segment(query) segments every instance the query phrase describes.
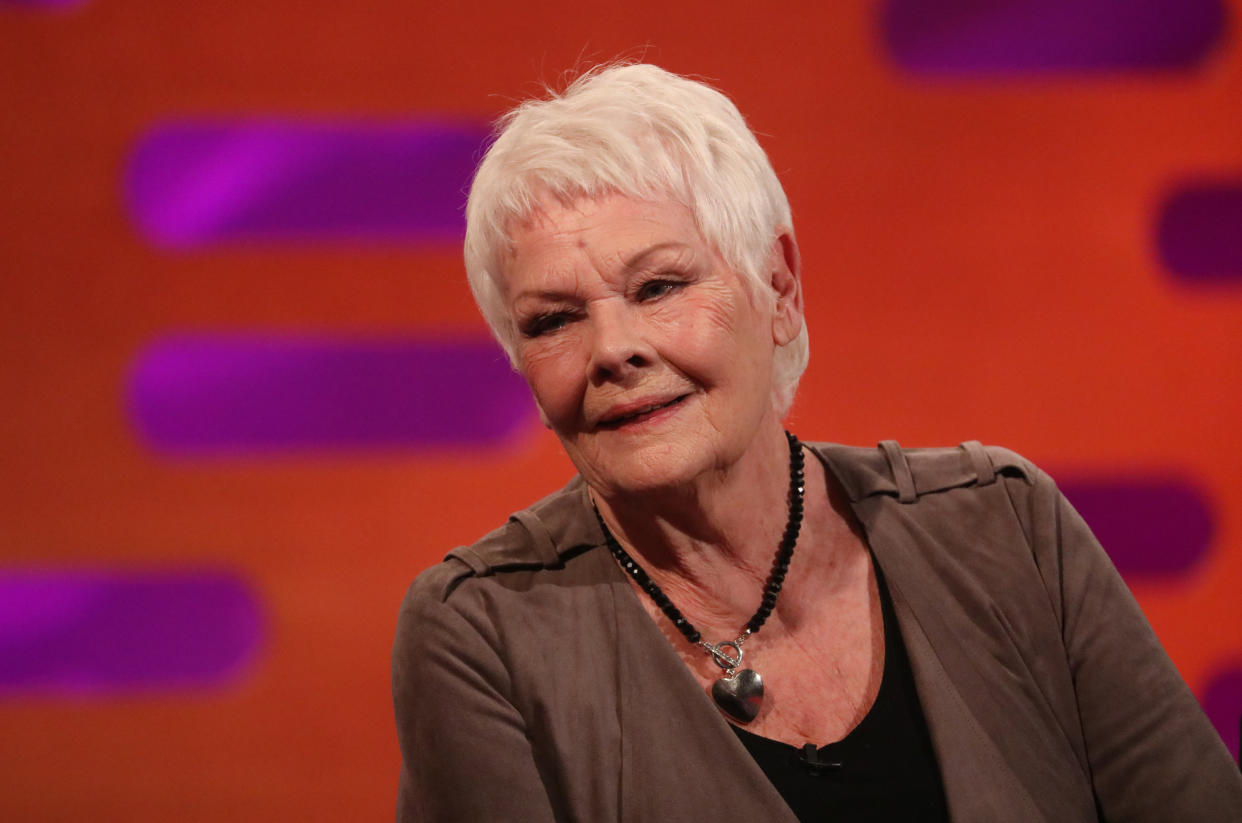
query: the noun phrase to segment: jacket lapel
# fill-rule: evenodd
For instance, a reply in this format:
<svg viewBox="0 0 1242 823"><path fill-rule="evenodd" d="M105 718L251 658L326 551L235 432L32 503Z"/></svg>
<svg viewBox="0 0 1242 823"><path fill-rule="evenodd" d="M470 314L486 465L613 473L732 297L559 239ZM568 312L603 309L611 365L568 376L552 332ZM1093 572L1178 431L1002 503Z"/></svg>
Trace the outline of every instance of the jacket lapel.
<svg viewBox="0 0 1242 823"><path fill-rule="evenodd" d="M879 450L848 449L848 458L841 447L815 447L827 470L848 495L853 512L886 579L943 780L951 818L955 823L1042 820L1045 816L987 729L990 721L1005 723L1005 719L979 715L991 706L986 694L975 693L987 689L978 676L972 656L979 652L966 647L944 616L947 594L918 550L918 536L906 532L885 514L885 507L899 505L896 499L900 490ZM965 484L973 478L951 465L951 471L936 484L948 487Z"/></svg>
<svg viewBox="0 0 1242 823"><path fill-rule="evenodd" d="M971 821L1033 821L1042 819L1041 811L984 728L946 668L945 659L954 660L967 653L940 618L932 604L908 595L921 591L917 577L912 579L908 567L879 541L871 546L886 578L942 776L951 818L956 823Z"/></svg>

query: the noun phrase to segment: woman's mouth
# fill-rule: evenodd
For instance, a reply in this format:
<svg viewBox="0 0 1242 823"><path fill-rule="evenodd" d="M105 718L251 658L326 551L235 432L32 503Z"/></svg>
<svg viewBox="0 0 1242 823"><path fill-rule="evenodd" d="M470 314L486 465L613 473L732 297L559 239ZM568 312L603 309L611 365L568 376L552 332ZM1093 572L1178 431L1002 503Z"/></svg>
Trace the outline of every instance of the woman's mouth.
<svg viewBox="0 0 1242 823"><path fill-rule="evenodd" d="M619 413L613 413L601 420L596 426L601 429L616 429L645 422L658 416L662 412L678 405L689 395L681 395L668 401L659 403L653 403Z"/></svg>

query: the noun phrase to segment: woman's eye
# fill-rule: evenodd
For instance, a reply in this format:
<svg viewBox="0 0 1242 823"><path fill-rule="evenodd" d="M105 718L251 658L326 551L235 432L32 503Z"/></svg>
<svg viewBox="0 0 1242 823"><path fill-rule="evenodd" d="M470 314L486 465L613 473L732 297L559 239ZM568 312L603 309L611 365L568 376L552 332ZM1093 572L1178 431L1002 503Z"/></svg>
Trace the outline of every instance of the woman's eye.
<svg viewBox="0 0 1242 823"><path fill-rule="evenodd" d="M657 279L643 284L638 291L638 300L643 301L658 298L676 290L682 285L680 281L665 279Z"/></svg>
<svg viewBox="0 0 1242 823"><path fill-rule="evenodd" d="M529 338L535 338L558 330L569 324L571 318L568 312L551 312L535 316L522 325L522 334Z"/></svg>

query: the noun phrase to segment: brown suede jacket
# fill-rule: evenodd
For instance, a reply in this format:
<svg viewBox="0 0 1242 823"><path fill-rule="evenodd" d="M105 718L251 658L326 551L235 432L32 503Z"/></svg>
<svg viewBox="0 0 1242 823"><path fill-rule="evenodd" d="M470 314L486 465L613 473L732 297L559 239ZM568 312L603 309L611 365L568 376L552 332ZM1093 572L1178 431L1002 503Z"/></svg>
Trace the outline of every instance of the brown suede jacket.
<svg viewBox="0 0 1242 823"><path fill-rule="evenodd" d="M941 770L953 821L1153 821L1242 821L1242 776L1095 538L1045 474L1012 451L969 443L949 449L902 450L890 441L875 449L809 444L846 493L888 583ZM795 821L792 814L647 614L604 545L583 484L579 478L470 547L458 548L415 580L400 610L393 657L393 690L402 756L397 818L403 821Z"/></svg>

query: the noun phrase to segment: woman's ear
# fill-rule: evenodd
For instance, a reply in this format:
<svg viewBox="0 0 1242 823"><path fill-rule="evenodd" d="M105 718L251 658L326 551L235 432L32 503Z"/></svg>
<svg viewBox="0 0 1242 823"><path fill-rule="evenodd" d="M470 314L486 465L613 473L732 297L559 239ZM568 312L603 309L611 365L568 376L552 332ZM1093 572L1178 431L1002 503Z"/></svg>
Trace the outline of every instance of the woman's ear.
<svg viewBox="0 0 1242 823"><path fill-rule="evenodd" d="M771 288L776 301L773 317L773 339L777 346L785 346L796 338L802 329L804 318L804 308L801 284L801 264L799 251L791 229L781 228L773 242L765 271L766 285Z"/></svg>

